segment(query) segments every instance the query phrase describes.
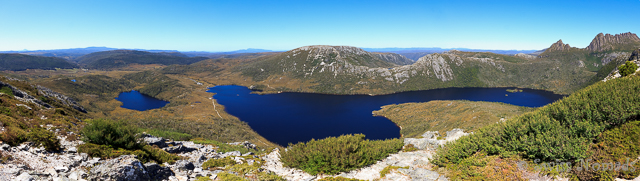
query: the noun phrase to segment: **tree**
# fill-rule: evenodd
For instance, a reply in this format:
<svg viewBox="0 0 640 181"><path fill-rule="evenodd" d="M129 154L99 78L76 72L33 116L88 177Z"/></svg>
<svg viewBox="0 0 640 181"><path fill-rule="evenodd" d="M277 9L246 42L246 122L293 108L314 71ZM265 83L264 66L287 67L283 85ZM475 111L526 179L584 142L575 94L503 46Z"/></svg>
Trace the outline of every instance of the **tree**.
<svg viewBox="0 0 640 181"><path fill-rule="evenodd" d="M634 73L638 69L638 65L630 61L628 61L623 65L622 65L618 68L620 73L623 77Z"/></svg>

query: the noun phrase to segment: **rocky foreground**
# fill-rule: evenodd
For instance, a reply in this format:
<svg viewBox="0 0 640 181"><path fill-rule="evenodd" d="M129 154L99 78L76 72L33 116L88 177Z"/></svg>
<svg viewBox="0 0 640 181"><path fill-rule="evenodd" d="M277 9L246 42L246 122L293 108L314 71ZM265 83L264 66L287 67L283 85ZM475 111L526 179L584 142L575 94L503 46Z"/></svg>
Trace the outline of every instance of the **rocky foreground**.
<svg viewBox="0 0 640 181"><path fill-rule="evenodd" d="M148 144L157 146L168 152L183 156L182 160L177 161L173 164L165 163L143 163L133 155L125 155L107 160L89 157L86 153L77 153L77 146L84 143L80 141L67 141L65 137L58 137L61 141L62 151L55 153L46 151L43 147L34 147L32 143L27 142L15 147L4 144L0 145L0 151L2 158L0 165L0 180L106 180L167 180L188 181L200 179L225 180L217 175L222 174L232 174L248 180L258 180L253 173L240 173L221 168L209 169L203 169L203 163L211 159L232 158L237 164L260 165L258 171L278 175L279 179L290 180L303 180L307 181L318 180L328 177L340 177L367 180L393 181L400 180L441 181L448 180L444 175L432 170L433 165L428 162L435 153L435 149L470 133L466 133L461 129L454 129L446 133L446 137L440 137L437 131L428 131L419 138L404 138L405 145L412 145L418 150L412 151L401 151L367 167L349 172L336 175L310 175L299 169L284 167L279 154L282 151L276 148L272 152L260 155L254 155L251 151L243 154L239 151L219 152L217 147L210 145L196 144L190 141L172 141L148 135L144 136L143 141ZM531 180L554 180L549 177L540 176L535 173L529 173ZM241 145L248 149L256 149L255 145L248 142L227 143L233 145ZM394 168L381 177L381 172L390 167Z"/></svg>
<svg viewBox="0 0 640 181"><path fill-rule="evenodd" d="M430 170L429 159L437 146L467 134L458 129L448 133L444 140L436 140L437 133L428 132L421 139L407 138L405 144L413 144L420 150L409 152L401 152L391 155L385 159L365 168L337 175L324 175L312 176L298 169L284 167L279 156L280 149L275 149L270 153L259 156L249 152L243 155L240 151L218 152L216 147L209 145L196 144L190 141L170 141L162 138L146 135L143 139L147 144L157 146L168 152L183 156L182 160L177 161L173 164L165 163L143 163L133 155L125 155L111 159L92 158L85 153L78 153L77 146L84 143L81 141L67 141L66 137L59 136L62 148L60 152L50 152L41 147L36 147L31 143L27 142L15 147L5 144L0 145L0 152L3 158L0 164L0 180L178 180L182 181L195 180L200 177L206 177L213 180L221 180L217 175L222 172L231 173L252 180L251 176L221 169L203 169L202 164L209 159L231 158L239 164L261 164L260 172L274 173L287 180L317 180L327 177L341 176L347 178L355 178L365 180L447 180L444 176ZM402 167L393 170L384 177L380 179L380 172L387 166ZM234 145L242 145L247 148L255 148L255 145L248 142L228 143Z"/></svg>

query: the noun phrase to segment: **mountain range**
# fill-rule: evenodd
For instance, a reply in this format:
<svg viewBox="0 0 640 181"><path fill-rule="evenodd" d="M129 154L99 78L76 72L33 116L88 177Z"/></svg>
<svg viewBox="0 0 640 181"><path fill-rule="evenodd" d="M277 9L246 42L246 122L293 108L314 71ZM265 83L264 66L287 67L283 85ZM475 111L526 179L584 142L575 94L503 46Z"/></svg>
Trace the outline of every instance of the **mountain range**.
<svg viewBox="0 0 640 181"><path fill-rule="evenodd" d="M192 54L173 51L154 50L154 52L131 50L116 50L104 47L93 47L78 49L54 50L74 55L89 53L63 62L64 59L54 58L47 59L25 55L20 58L23 63L29 58L46 62L36 67L19 64L6 65L4 69L19 70L38 68L43 69L82 67L92 69L115 69L135 64L188 65L210 58L223 59L245 59L240 63L225 65L226 68L217 68L216 71L228 72L228 76L251 81L241 82L229 82L233 84L244 84L268 91L305 91L338 94L383 94L402 91L422 90L449 87L518 87L550 90L559 93L570 93L606 76L619 65L628 59L632 51L640 47L640 38L635 34L630 32L615 35L599 33L586 48L572 47L559 40L543 51L526 50L520 51L515 50L509 53L522 52L513 55L485 52L450 50L435 48L408 48L366 49L376 52L371 52L357 47L320 45L300 47L286 52L260 52L269 50L249 49L223 53L191 52ZM181 74L189 74L188 70L202 70L197 67L183 68ZM413 56L420 56L415 62L403 53ZM15 57L22 54L1 54L5 57ZM428 53L419 51L438 51L438 53ZM201 57L191 57L194 55L205 55ZM381 51L393 51L401 53L384 52ZM45 63L51 61L56 63Z"/></svg>
<svg viewBox="0 0 640 181"><path fill-rule="evenodd" d="M356 47L340 46L306 46L265 58L259 61L238 66L243 76L251 78L257 88L272 87L264 90L291 91L307 91L340 94L355 94L368 93L381 94L403 91L422 90L449 87L520 87L550 90L559 93L570 93L604 77L620 64L627 60L632 51L640 47L637 35L630 32L618 35L597 35L591 48L577 48L564 44L561 40L553 44L538 56L524 54L506 55L487 52L465 52L453 50L425 55L411 65L393 66L385 63L390 61L377 57L373 58L372 53ZM310 85L305 87L297 87L278 82L283 79L295 82L300 85Z"/></svg>

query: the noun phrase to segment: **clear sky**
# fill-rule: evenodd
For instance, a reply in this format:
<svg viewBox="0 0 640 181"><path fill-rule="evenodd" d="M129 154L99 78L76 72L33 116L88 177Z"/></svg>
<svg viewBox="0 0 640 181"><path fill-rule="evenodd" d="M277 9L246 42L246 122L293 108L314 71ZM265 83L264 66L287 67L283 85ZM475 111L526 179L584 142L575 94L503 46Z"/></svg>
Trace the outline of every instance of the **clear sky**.
<svg viewBox="0 0 640 181"><path fill-rule="evenodd" d="M0 51L78 48L93 46L190 51L227 51L250 48L278 50L287 50L306 45L345 45L370 48L399 47L425 47L528 50L546 48L560 39L572 46L583 48L600 32L613 34L627 32L640 33L640 0L600 1L567 1L559 0L547 1L529 0L481 1L477 0L461 1L454 0L442 1L420 0L416 1L332 0L253 1L233 0L174 1L164 0L141 1L93 0L66 1L0 0Z"/></svg>

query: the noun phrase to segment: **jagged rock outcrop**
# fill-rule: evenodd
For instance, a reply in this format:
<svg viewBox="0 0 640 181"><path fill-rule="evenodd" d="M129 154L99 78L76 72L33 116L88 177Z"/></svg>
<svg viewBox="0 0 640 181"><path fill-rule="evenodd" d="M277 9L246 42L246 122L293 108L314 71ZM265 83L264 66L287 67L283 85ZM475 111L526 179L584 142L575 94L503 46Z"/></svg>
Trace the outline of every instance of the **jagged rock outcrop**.
<svg viewBox="0 0 640 181"><path fill-rule="evenodd" d="M38 91L38 94L47 98L52 98L58 102L62 104L73 108L84 113L88 112L81 106L71 98L68 97L59 93L55 92L50 89L38 85L36 87ZM33 103L39 106L46 108L55 108L55 107L45 102L30 95L26 92L19 89L7 83L0 81L0 87L9 87L12 91L12 93L17 100L28 103ZM20 81L22 80L12 79L15 81Z"/></svg>
<svg viewBox="0 0 640 181"><path fill-rule="evenodd" d="M37 87L39 94L40 94L47 98L54 98L63 104L67 106L69 106L81 112L86 113L88 112L81 106L71 98L62 94L55 92L48 88L44 87L38 85Z"/></svg>
<svg viewBox="0 0 640 181"><path fill-rule="evenodd" d="M636 49L638 50L634 50L630 56L629 61L640 61L640 49Z"/></svg>
<svg viewBox="0 0 640 181"><path fill-rule="evenodd" d="M549 48L544 51L546 52L563 51L568 51L572 49L572 48L569 44L565 44L561 41L563 40L560 40L550 46Z"/></svg>
<svg viewBox="0 0 640 181"><path fill-rule="evenodd" d="M13 97L23 102L32 103L33 103L46 108L52 108L52 106L28 94L28 93L21 90L9 84L0 81L0 87L8 87L12 90L12 94L15 96Z"/></svg>
<svg viewBox="0 0 640 181"><path fill-rule="evenodd" d="M618 46L628 44L634 44L640 43L640 39L636 34L629 32L626 33L616 34L615 35L599 33L592 41L588 47L586 47L587 50L591 52L598 52L615 49L617 45Z"/></svg>

